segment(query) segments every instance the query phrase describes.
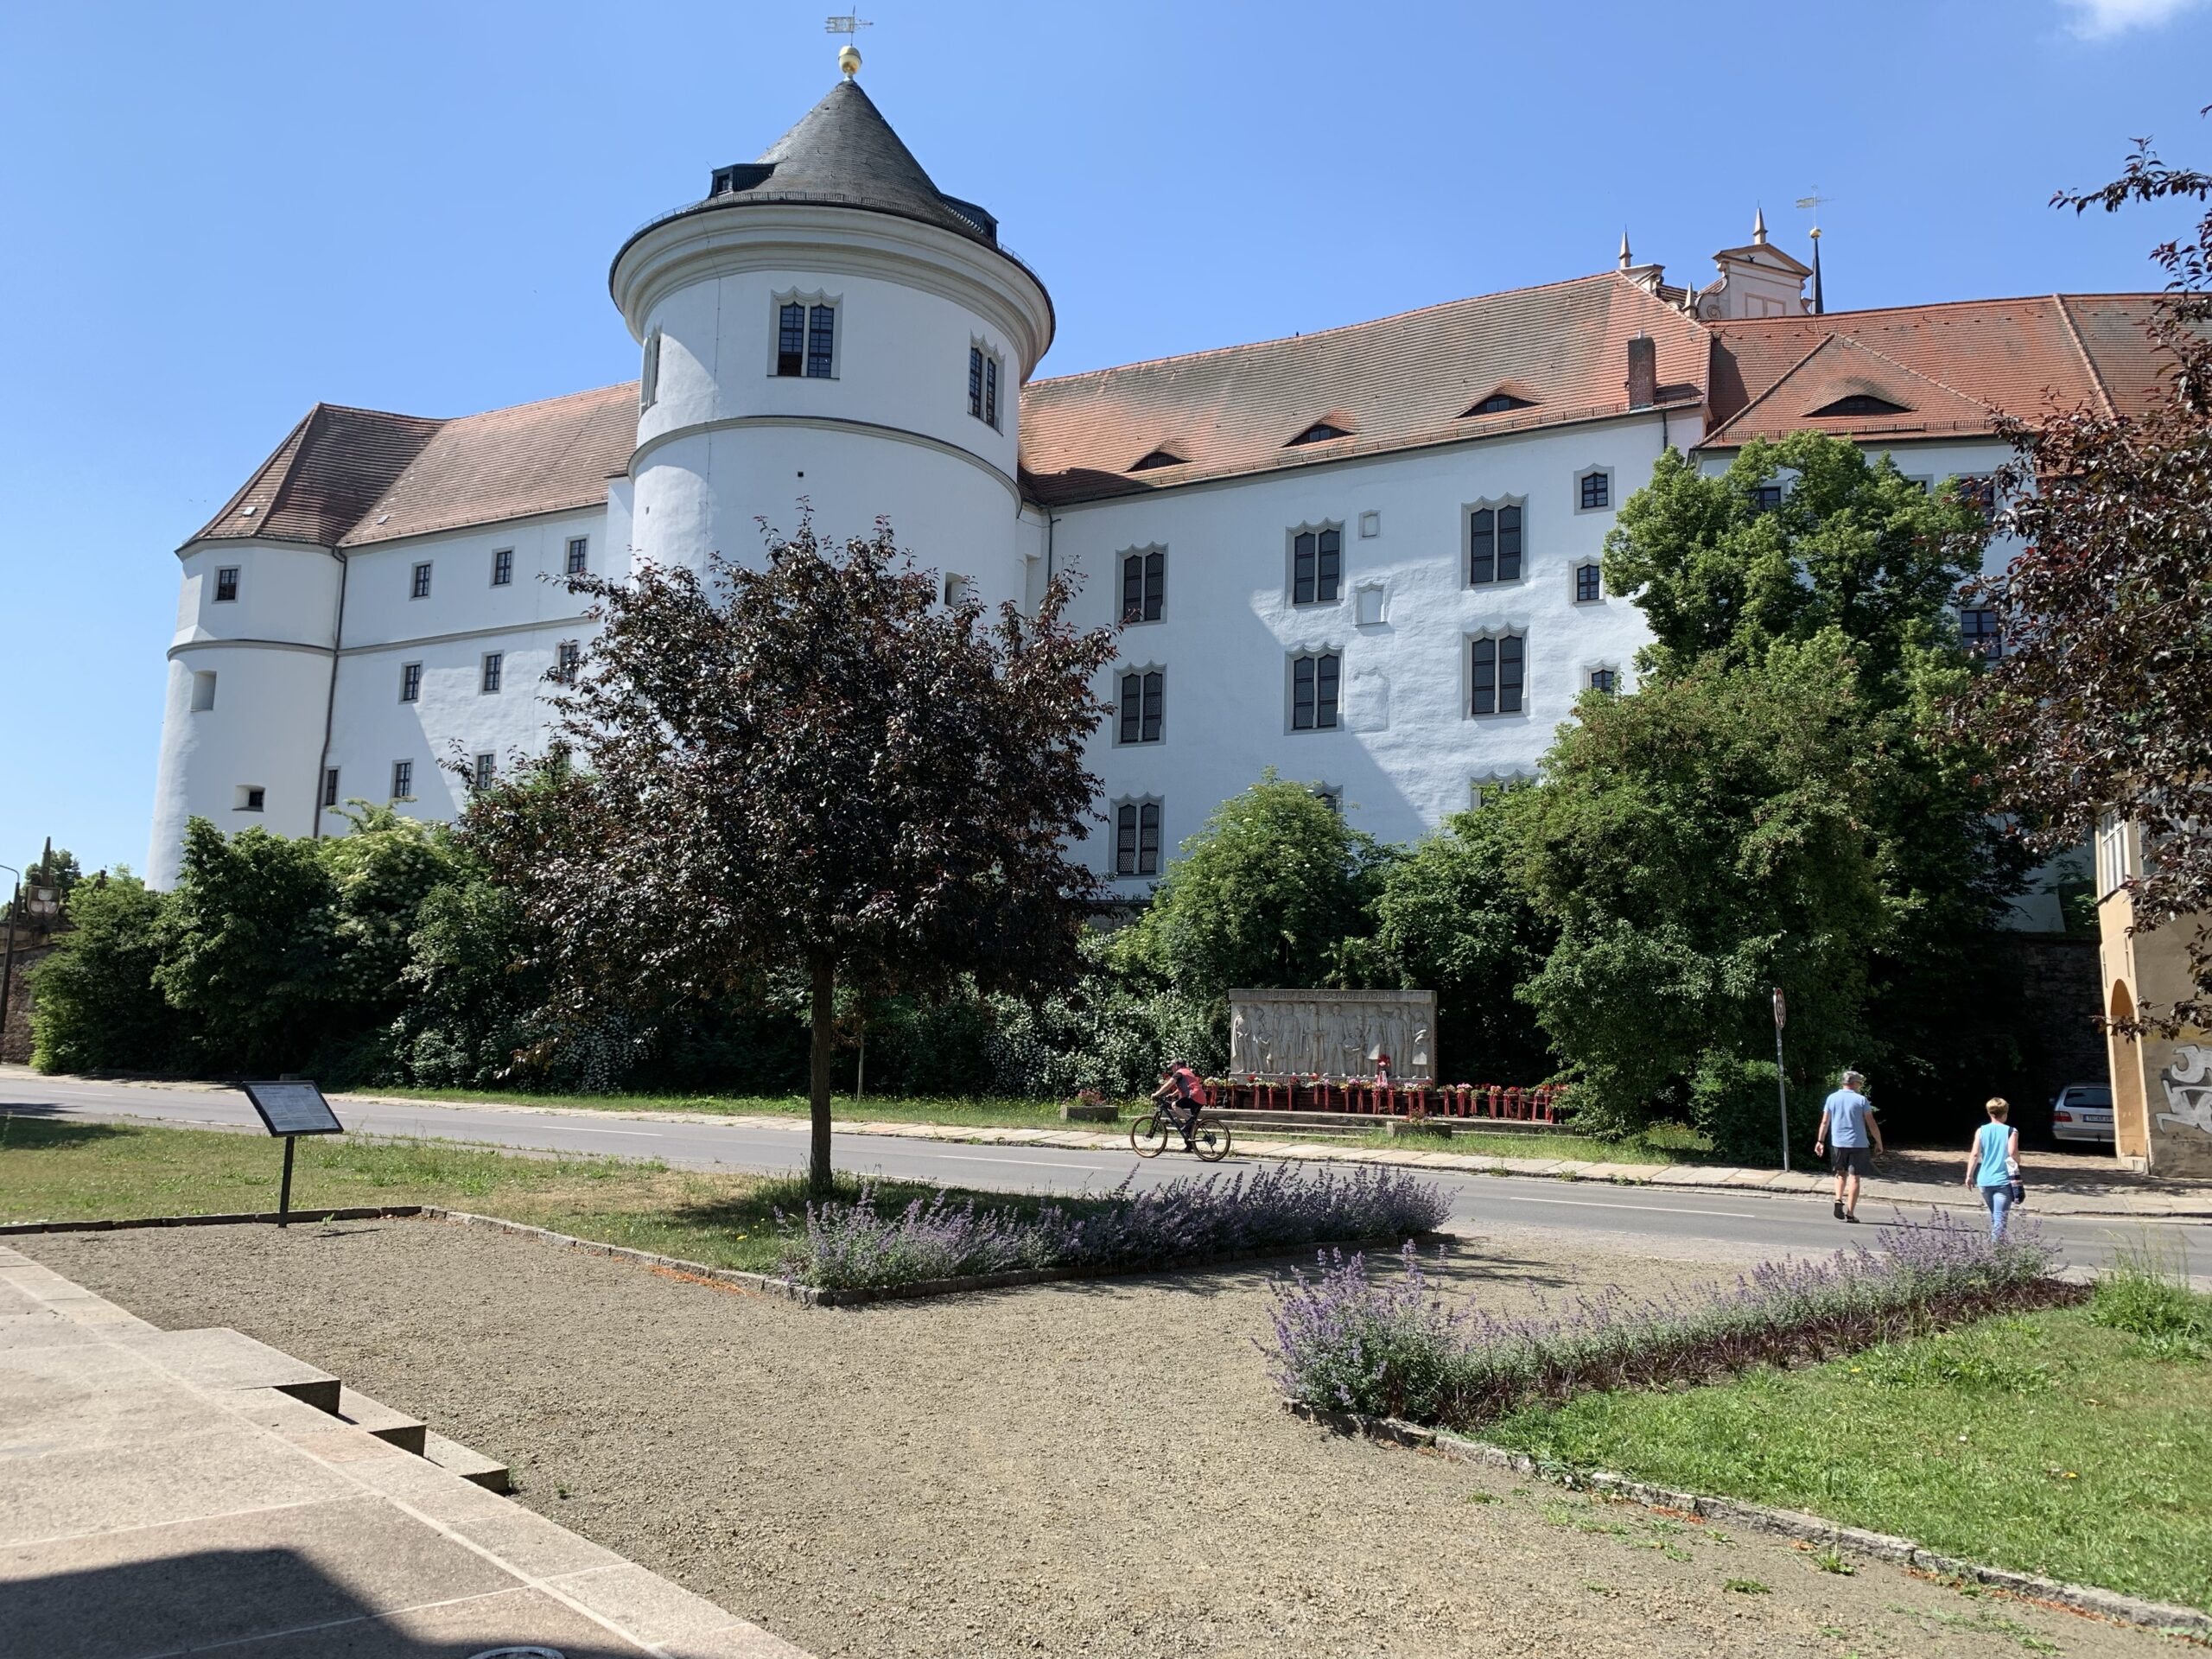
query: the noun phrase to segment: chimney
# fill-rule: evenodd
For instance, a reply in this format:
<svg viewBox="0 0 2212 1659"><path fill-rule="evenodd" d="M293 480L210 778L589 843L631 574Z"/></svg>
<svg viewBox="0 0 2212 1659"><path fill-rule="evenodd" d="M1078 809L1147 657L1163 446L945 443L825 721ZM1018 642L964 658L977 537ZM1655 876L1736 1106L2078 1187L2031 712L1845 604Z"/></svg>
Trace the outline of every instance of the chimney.
<svg viewBox="0 0 2212 1659"><path fill-rule="evenodd" d="M1647 334L1639 333L1627 341L1627 399L1630 409L1649 407L1656 403L1656 342Z"/></svg>

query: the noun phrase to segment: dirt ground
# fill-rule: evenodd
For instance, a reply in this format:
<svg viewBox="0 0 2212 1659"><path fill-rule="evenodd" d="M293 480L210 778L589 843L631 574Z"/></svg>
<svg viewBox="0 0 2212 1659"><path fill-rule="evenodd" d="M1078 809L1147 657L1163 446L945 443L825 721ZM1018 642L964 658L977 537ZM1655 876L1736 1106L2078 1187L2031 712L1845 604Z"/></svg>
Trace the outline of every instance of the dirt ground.
<svg viewBox="0 0 2212 1659"><path fill-rule="evenodd" d="M290 1230L215 1228L22 1238L25 1251L165 1327L234 1325L515 1466L519 1500L821 1656L953 1659L1012 1655L1440 1659L1473 1656L1932 1656L2149 1653L2159 1638L1994 1598L1972 1598L1871 1561L1838 1577L1777 1539L1729 1536L1411 1452L1332 1437L1281 1412L1256 1349L1281 1267L1038 1287L874 1309L809 1310L519 1239L435 1222L393 1221ZM1625 1236L1614 1252L1555 1262L1564 1235L1488 1232L1455 1246L1445 1282L1498 1303L1615 1281L1634 1288L1734 1268L1664 1260Z"/></svg>

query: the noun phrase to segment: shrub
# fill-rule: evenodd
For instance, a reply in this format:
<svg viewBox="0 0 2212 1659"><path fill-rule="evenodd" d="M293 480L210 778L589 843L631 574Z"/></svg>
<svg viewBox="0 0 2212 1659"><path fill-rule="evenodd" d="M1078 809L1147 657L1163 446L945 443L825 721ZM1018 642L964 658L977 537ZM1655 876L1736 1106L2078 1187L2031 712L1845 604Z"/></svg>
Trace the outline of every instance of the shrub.
<svg viewBox="0 0 2212 1659"><path fill-rule="evenodd" d="M1130 1272L1251 1250L1346 1239L1402 1236L1434 1228L1449 1211L1442 1190L1402 1170L1363 1167L1347 1175L1285 1166L1230 1177L1188 1178L1132 1195L1125 1185L1088 1214L1048 1205L1032 1216L941 1192L892 1213L879 1208L871 1186L852 1203L809 1204L801 1222L777 1217L786 1242L780 1271L794 1282L826 1289L882 1288L931 1280L1029 1268L1071 1268L1092 1272Z"/></svg>
<svg viewBox="0 0 2212 1659"><path fill-rule="evenodd" d="M2122 1254L2113 1268L2098 1281L2092 1295L2090 1316L2094 1323L2136 1336L2152 1357L2212 1359L2212 1297L2191 1291L2183 1269L2148 1251Z"/></svg>
<svg viewBox="0 0 2212 1659"><path fill-rule="evenodd" d="M1279 1292L1269 1353L1273 1376L1287 1398L1312 1406L1464 1426L1487 1421L1528 1402L1561 1401L1596 1389L1680 1386L1764 1363L1783 1363L1852 1351L1993 1313L2076 1299L2082 1293L2050 1277L2056 1251L2026 1224L1993 1242L1979 1226L1938 1212L1929 1225L1885 1227L1877 1235L1881 1254L1860 1247L1821 1262L1767 1262L1726 1287L1699 1287L1639 1300L1611 1289L1556 1312L1540 1300L1535 1313L1508 1319L1468 1306L1451 1311L1428 1294L1409 1248L1397 1284L1372 1284L1362 1255L1323 1257L1319 1274Z"/></svg>
<svg viewBox="0 0 2212 1659"><path fill-rule="evenodd" d="M33 1065L42 1072L110 1070L162 1071L189 1068L192 1059L187 1024L166 1001L154 982L158 953L155 940L164 898L123 871L101 880L78 884L65 900L72 930L60 935L54 953L34 970Z"/></svg>

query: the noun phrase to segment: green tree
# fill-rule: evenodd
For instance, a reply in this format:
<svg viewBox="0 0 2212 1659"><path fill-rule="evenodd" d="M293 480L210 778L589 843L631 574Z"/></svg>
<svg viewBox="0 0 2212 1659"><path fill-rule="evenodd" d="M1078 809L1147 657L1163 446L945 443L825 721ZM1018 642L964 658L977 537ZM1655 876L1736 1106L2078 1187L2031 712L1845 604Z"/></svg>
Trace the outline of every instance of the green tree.
<svg viewBox="0 0 2212 1659"><path fill-rule="evenodd" d="M1279 780L1271 771L1243 793L1220 803L1167 868L1147 911L1116 938L1116 959L1122 968L1154 976L1187 995L1215 1001L1233 987L1308 987L1341 978L1343 942L1371 931L1366 908L1376 890L1382 856L1371 838L1351 827L1337 810L1307 785Z"/></svg>
<svg viewBox="0 0 2212 1659"><path fill-rule="evenodd" d="M826 1194L830 1182L830 1095L836 991L932 993L972 980L981 990L1046 990L1071 982L1098 879L1065 853L1093 819L1096 780L1084 766L1084 747L1103 712L1091 683L1114 648L1111 633L1067 626L1068 582L1051 582L1034 617L941 601L938 578L899 555L888 531L830 548L804 523L753 569L715 559L706 573L648 568L625 579L573 578L603 622L578 681L553 688L561 733L578 760L533 790L485 791L470 804L463 839L516 899L545 954L554 1017L573 1028L620 1006L646 1022L673 1005L735 1001L779 973L803 972L808 983L813 1188Z"/></svg>
<svg viewBox="0 0 2212 1659"><path fill-rule="evenodd" d="M1776 1128L1768 986L1790 988L1793 1061L1802 1083L1854 1056L1866 1038L1860 1019L1869 950L1891 924L1862 803L1886 782L1887 767L1863 740L1853 659L1833 630L1803 644L1777 643L1754 664L1734 668L1714 658L1623 697L1588 695L1545 761L1546 783L1517 804L1516 874L1540 910L1560 926L1559 942L1525 990L1546 1030L1575 1066L1577 1120L1612 1134L1639 1128L1654 1111L1685 1111L1730 1152L1773 1152Z"/></svg>
<svg viewBox="0 0 2212 1659"><path fill-rule="evenodd" d="M1376 949L1400 985L1436 991L1440 1061L1451 1077L1489 1082L1534 1083L1552 1073L1557 1063L1518 989L1538 972L1557 940L1557 927L1540 913L1517 884L1515 861L1520 817L1535 791L1516 788L1478 811L1462 814L1385 866L1373 907Z"/></svg>
<svg viewBox="0 0 2212 1659"><path fill-rule="evenodd" d="M402 816L390 806L355 803L344 812L349 832L313 842L331 876L333 886L333 940L338 954L344 996L359 1023L380 1023L397 1014L408 993L403 980L414 952L413 938L423 902L434 890L462 878L462 863L447 825Z"/></svg>
<svg viewBox="0 0 2212 1659"><path fill-rule="evenodd" d="M164 899L127 872L118 870L75 885L65 904L68 929L58 937L54 951L32 972L33 1065L44 1072L78 1072L96 1070L161 1071L189 1069L193 1058L187 1025L164 999L154 979L159 957L156 938Z"/></svg>
<svg viewBox="0 0 2212 1659"><path fill-rule="evenodd" d="M337 884L318 843L251 829L228 839L207 819L195 817L186 827L180 879L162 905L155 933L160 957L153 978L171 1007L191 1019L198 1044L219 1064L263 1071L296 1065L337 1027L354 1030L340 939Z"/></svg>

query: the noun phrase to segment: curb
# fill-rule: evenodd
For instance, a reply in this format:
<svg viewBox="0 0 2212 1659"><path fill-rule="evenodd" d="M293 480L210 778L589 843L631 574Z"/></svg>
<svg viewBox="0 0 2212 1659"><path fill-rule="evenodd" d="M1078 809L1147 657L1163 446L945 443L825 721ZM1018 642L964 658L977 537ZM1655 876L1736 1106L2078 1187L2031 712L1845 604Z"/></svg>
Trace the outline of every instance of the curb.
<svg viewBox="0 0 2212 1659"><path fill-rule="evenodd" d="M1487 1465L1609 1493L1647 1507L1673 1510L1954 1579L1962 1580L2080 1612L2171 1634L2212 1637L2212 1613L2183 1605L2150 1601L2091 1586L2072 1584L1941 1554L1906 1538L1840 1525L1812 1515L1668 1489L1605 1471L1570 1468L1489 1443L1401 1420L1328 1410L1287 1400L1284 1408L1293 1415L1338 1433L1434 1452L1450 1460Z"/></svg>
<svg viewBox="0 0 2212 1659"><path fill-rule="evenodd" d="M76 1221L47 1221L0 1224L0 1236L228 1224L277 1224L281 1219L302 1225L327 1221L416 1217L427 1212L424 1205L397 1205L391 1206L296 1209L282 1217L279 1212L248 1212Z"/></svg>

